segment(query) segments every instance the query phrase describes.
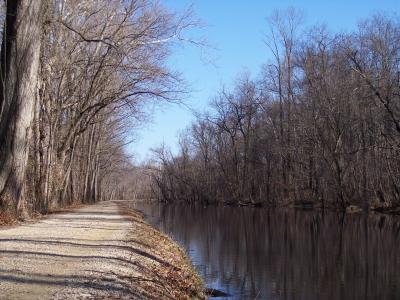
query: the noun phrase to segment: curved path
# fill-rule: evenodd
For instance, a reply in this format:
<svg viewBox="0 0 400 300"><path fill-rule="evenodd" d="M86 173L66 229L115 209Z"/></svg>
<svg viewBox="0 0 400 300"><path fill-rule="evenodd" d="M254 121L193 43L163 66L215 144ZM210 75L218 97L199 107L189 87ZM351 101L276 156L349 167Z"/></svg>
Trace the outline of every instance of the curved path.
<svg viewBox="0 0 400 300"><path fill-rule="evenodd" d="M140 274L137 261L155 258L143 250L144 248L128 238L129 231L132 230L132 223L129 217L121 215L117 203L113 202L105 202L98 204L78 209L71 212L53 215L46 219L33 224L24 224L20 226L0 230L0 299L118 299L147 298L132 292L131 279Z"/></svg>

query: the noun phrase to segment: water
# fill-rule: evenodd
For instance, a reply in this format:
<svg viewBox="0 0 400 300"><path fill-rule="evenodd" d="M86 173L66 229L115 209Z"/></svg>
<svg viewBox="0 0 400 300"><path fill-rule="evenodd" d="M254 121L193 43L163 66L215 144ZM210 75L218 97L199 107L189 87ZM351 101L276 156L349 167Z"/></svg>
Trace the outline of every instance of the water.
<svg viewBox="0 0 400 300"><path fill-rule="evenodd" d="M188 251L194 265L205 281L207 286L221 290L231 295L228 299L364 299L400 299L400 218L380 215L369 216L359 215L345 216L331 212L323 214L312 211L248 208L216 207L193 207L181 205L162 205L153 203L137 202L133 206L144 213L147 220L172 237Z"/></svg>

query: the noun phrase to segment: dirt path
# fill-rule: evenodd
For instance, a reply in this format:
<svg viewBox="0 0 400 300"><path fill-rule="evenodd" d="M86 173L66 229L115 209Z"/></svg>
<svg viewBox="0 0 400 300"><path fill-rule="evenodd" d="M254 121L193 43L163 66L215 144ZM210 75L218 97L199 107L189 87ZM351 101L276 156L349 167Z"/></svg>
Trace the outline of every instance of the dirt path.
<svg viewBox="0 0 400 300"><path fill-rule="evenodd" d="M146 293L146 288L151 287L155 290L160 289L154 284L141 284L147 282L152 283L151 272L148 267L157 264L165 265L161 258L146 251L148 245L144 245L141 241L132 239L132 227L134 223L131 218L121 215L117 204L113 202L106 202L76 210L72 212L53 215L47 219L34 224L27 224L12 228L0 230L0 299L125 299L152 298L154 294ZM136 226L149 226L141 225L138 221Z"/></svg>

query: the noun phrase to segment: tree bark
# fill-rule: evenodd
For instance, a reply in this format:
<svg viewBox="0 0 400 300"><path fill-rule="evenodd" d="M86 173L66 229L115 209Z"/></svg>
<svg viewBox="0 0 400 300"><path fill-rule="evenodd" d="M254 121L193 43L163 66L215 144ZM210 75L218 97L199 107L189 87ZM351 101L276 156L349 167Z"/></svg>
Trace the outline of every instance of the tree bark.
<svg viewBox="0 0 400 300"><path fill-rule="evenodd" d="M27 163L32 120L34 116L35 96L37 85L42 32L43 0L14 0L7 3L6 13L7 11L1 54L1 65L0 106L0 205L3 210L16 215L20 200Z"/></svg>

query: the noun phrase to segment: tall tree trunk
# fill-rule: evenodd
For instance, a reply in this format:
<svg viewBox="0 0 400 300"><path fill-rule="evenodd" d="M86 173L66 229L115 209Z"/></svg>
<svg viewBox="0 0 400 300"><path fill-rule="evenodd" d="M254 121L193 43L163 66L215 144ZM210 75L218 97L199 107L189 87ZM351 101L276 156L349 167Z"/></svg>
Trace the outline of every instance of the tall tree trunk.
<svg viewBox="0 0 400 300"><path fill-rule="evenodd" d="M89 137L87 155L86 168L85 173L84 190L82 202L86 203L91 201L90 196L90 186L89 178L90 172L94 171L93 170L92 165L93 164L92 159L92 149L94 140L95 130L96 130L95 125L92 125L92 128Z"/></svg>
<svg viewBox="0 0 400 300"><path fill-rule="evenodd" d="M95 172L93 176L92 187L92 201L95 202L99 201L98 196L98 183L99 165L99 156L100 155L96 154L95 165L95 169L94 167Z"/></svg>
<svg viewBox="0 0 400 300"><path fill-rule="evenodd" d="M7 13L0 59L1 63L0 106L0 204L2 209L16 216L18 204L21 198L21 192L27 164L29 143L35 102L35 96L37 85L40 50L41 46L43 0L16 0L7 2L6 14Z"/></svg>
<svg viewBox="0 0 400 300"><path fill-rule="evenodd" d="M71 179L72 175L71 176L72 170L72 166L74 161L75 153L75 149L77 141L77 138L74 138L71 148L70 152L70 156L67 169L66 169L62 182L62 189L60 192L60 198L59 200L61 205L64 206L68 203L68 204L71 204L71 199L67 201L67 203L65 203L66 198L68 189L69 183ZM69 196L72 198L72 195Z"/></svg>
<svg viewBox="0 0 400 300"><path fill-rule="evenodd" d="M33 180L35 205L34 209L40 212L45 212L47 208L45 200L45 192L44 185L46 170L45 159L44 155L46 151L44 144L46 136L44 130L44 126L43 113L41 112L40 103L41 99L40 86L39 88L40 83L38 83L38 92L35 99L34 117L32 126L32 130L33 136L32 135L33 144L33 171L34 176ZM41 75L38 76L41 78Z"/></svg>

